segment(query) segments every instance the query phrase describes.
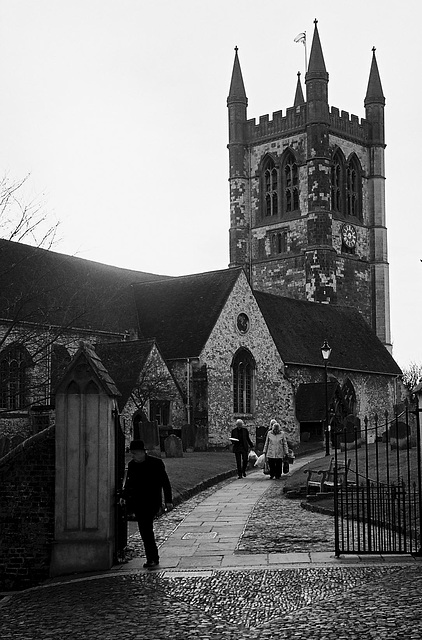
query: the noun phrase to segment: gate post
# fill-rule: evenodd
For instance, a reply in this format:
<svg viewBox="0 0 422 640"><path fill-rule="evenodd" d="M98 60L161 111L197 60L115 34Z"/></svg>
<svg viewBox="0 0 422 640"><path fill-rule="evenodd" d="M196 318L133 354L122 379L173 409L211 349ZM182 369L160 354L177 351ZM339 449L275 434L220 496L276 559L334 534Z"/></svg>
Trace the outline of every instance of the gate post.
<svg viewBox="0 0 422 640"><path fill-rule="evenodd" d="M416 416L417 436L417 452L418 474L418 478L419 520L419 547L416 555L422 556L422 438L420 414L422 410L421 404L422 400L422 383L419 383L415 390L415 394L416 408L415 412Z"/></svg>
<svg viewBox="0 0 422 640"><path fill-rule="evenodd" d="M94 350L87 345L82 344L69 366L56 391L56 475L55 498L55 532L50 569L50 575L55 576L78 572L105 570L112 566L115 547L116 456L115 417L116 397L120 394Z"/></svg>

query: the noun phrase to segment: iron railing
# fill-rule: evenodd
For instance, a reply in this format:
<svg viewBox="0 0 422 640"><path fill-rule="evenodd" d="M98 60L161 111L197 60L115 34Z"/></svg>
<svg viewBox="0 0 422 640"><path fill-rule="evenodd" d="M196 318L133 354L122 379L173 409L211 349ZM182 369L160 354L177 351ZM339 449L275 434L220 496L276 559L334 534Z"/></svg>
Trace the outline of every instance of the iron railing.
<svg viewBox="0 0 422 640"><path fill-rule="evenodd" d="M405 410L391 420L386 412L382 422L375 415L372 427L365 418L363 430L354 424L333 432L333 443L335 452L334 479L335 536L335 553L337 557L343 554L404 554L421 555L422 525L421 519L422 507L422 492L421 437L418 405L414 412L416 420L411 425L409 409L407 405ZM344 465L348 469L346 477L337 475L337 469Z"/></svg>

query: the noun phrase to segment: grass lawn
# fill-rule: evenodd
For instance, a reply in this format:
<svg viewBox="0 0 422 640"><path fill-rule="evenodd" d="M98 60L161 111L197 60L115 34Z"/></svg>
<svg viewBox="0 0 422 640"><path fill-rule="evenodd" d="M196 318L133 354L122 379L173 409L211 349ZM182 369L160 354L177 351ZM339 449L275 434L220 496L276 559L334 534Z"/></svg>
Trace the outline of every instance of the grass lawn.
<svg viewBox="0 0 422 640"><path fill-rule="evenodd" d="M228 451L220 452L197 452L189 453L185 451L182 458L166 458L164 453L162 459L164 463L172 486L174 500L176 504L194 493L216 483L213 480L218 476L220 480L237 475L235 459L234 454ZM127 456L127 463L131 458L130 453Z"/></svg>
<svg viewBox="0 0 422 640"><path fill-rule="evenodd" d="M417 467L418 463L416 446L408 450L392 450L383 443L379 443L377 447L373 444L357 449L357 455L354 450L348 451L347 458L351 458L350 471L348 475L348 480L356 483L356 468L361 482L365 479L367 469L369 478L375 481L387 482L388 477L390 483L398 484L402 477L406 484L418 483ZM323 470L328 469L330 461L334 454L327 456L322 456L296 471L291 467L292 475L286 482L284 491L301 492L303 497L306 486L307 469ZM333 507L333 498L328 496L317 503L322 507L329 508ZM345 462L345 452L338 452L338 458L340 462Z"/></svg>

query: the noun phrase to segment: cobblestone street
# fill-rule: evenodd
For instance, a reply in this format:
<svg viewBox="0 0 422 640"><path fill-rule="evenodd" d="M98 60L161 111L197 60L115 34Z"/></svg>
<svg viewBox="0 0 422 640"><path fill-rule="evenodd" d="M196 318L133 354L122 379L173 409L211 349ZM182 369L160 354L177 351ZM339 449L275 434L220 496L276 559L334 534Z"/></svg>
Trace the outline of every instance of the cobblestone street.
<svg viewBox="0 0 422 640"><path fill-rule="evenodd" d="M43 640L49 638L175 640L189 639L228 640L287 638L320 640L365 638L393 640L422 639L420 612L422 601L422 563L410 557L350 559L344 563L333 558L333 522L331 517L303 510L298 501L287 499L282 492L283 482L272 482L253 471L244 481L230 480L195 496L157 520L156 529L163 561L159 571L149 573L141 568L143 548L137 533L130 538L131 561L104 574L52 581L38 588L7 597L0 603L0 635L3 640ZM234 505L249 501L251 505L240 535L233 538L232 566L223 567L219 552L210 547L210 537L226 549L230 535L221 533L221 542L212 532L212 517L217 508L224 514L224 505L231 495ZM173 555L183 542L191 564L183 567ZM294 562L295 558L320 551L321 562ZM194 535L198 515L205 523L208 536ZM265 561L276 564L262 568ZM242 522L239 514L233 522ZM250 566L254 557L258 565Z"/></svg>

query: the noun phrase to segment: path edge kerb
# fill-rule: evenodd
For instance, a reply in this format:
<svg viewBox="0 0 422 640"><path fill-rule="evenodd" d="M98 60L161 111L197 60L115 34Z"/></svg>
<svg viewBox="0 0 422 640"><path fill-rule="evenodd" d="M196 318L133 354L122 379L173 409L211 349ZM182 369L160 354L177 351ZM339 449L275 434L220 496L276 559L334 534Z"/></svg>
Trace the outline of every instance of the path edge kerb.
<svg viewBox="0 0 422 640"><path fill-rule="evenodd" d="M227 471L208 478L188 489L186 489L181 492L176 494L173 498L173 505L177 506L181 504L201 492L237 475L236 469L232 469L234 470Z"/></svg>

